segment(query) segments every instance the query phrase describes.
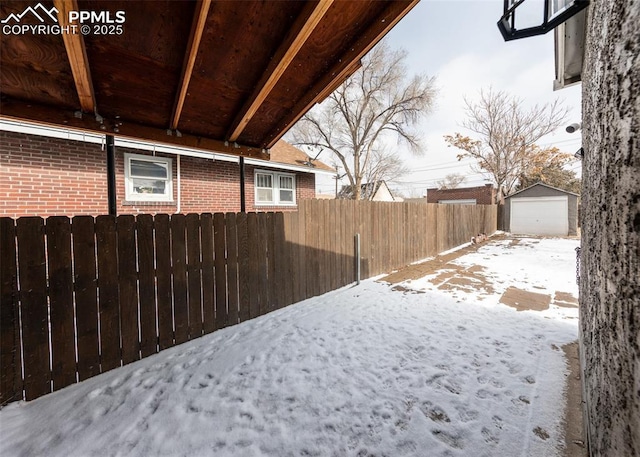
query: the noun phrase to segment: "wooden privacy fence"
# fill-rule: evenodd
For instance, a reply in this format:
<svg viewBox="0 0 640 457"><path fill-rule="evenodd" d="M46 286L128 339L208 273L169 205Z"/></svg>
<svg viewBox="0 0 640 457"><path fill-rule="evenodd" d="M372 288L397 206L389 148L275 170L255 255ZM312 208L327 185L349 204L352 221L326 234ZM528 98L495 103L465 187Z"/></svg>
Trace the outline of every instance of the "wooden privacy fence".
<svg viewBox="0 0 640 457"><path fill-rule="evenodd" d="M394 269L469 241L471 236L481 232L492 233L496 227L495 206L472 206L307 200L300 201L297 213L254 213L147 215L48 217L0 218L0 294L0 402L30 400L178 344L348 284L355 281L354 234L361 233L361 270L363 279Z"/></svg>

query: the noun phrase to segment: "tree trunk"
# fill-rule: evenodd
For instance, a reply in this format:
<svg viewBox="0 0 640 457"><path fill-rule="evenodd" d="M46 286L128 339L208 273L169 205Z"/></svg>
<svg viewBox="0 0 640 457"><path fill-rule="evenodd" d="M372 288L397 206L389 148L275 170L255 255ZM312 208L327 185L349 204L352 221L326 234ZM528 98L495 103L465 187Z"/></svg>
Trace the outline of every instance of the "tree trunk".
<svg viewBox="0 0 640 457"><path fill-rule="evenodd" d="M353 195L354 200L358 201L362 199L361 190L361 186L362 178L358 176L356 176Z"/></svg>

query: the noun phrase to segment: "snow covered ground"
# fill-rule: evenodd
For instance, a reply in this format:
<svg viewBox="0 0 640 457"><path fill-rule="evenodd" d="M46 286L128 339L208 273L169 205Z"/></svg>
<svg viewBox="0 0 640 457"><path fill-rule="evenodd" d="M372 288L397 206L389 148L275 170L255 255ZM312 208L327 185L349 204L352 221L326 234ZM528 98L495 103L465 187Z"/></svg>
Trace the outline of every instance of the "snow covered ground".
<svg viewBox="0 0 640 457"><path fill-rule="evenodd" d="M204 337L28 403L14 403L0 410L0 455L7 456L380 456L559 456L566 367L560 346L577 339L577 309L552 307L545 312L517 311L497 302L509 284L538 291L562 291L577 294L575 283L575 239L522 239L517 245L506 241L490 242L456 261L460 265L481 265L494 291L441 291L426 279L404 282L404 293L385 283L369 280L356 287L347 287Z"/></svg>

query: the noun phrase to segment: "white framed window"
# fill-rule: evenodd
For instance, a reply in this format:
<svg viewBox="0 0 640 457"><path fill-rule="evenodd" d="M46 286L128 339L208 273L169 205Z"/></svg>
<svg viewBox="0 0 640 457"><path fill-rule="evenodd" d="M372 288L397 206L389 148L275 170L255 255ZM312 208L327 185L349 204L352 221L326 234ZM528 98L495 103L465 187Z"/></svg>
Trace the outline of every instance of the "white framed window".
<svg viewBox="0 0 640 457"><path fill-rule="evenodd" d="M172 172L172 158L167 158L125 153L125 197L127 201L173 201Z"/></svg>
<svg viewBox="0 0 640 457"><path fill-rule="evenodd" d="M295 175L293 174L264 171L259 170L255 172L255 199L256 205L268 205L291 206L296 204L296 188Z"/></svg>

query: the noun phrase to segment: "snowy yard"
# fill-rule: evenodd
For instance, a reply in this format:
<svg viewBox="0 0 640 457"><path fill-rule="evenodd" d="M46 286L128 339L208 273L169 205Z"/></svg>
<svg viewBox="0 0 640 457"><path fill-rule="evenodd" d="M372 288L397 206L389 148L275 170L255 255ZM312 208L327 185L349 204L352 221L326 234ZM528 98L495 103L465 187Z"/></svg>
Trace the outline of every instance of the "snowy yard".
<svg viewBox="0 0 640 457"><path fill-rule="evenodd" d="M509 239L487 242L477 250L453 261L461 271L447 270L397 284L371 280L317 297L166 351L28 403L18 402L0 410L0 455L5 456L183 456L548 456L559 455L566 369L561 346L577 339L577 307L554 304L567 295L578 296L575 281L575 239ZM553 303L544 311L519 311L498 302L509 287L550 296ZM462 281L464 270L471 276Z"/></svg>

